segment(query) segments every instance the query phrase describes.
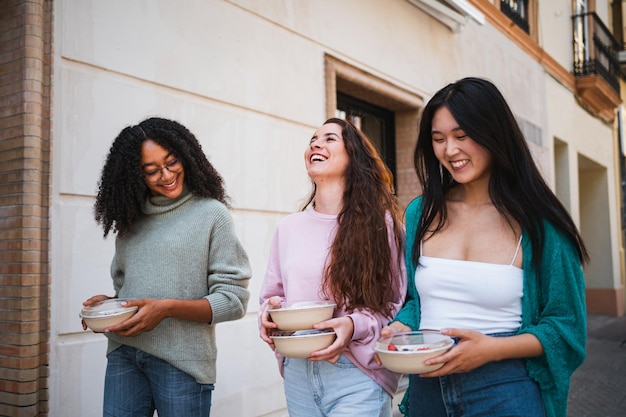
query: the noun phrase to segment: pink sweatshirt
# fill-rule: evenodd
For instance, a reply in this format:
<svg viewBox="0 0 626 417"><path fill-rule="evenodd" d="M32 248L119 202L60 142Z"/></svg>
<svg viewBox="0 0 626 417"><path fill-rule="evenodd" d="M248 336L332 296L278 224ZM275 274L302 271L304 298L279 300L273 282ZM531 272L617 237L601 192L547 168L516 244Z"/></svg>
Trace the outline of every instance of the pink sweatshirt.
<svg viewBox="0 0 626 417"><path fill-rule="evenodd" d="M304 211L291 214L280 221L273 239L266 273L261 290L259 316L265 310L269 297L278 296L288 305L302 301L325 300L321 290L322 276L331 245L335 237L337 225L337 216L318 213L311 208ZM349 314L354 324L354 331L352 339L344 353L347 358L384 388L390 395L394 395L401 375L387 370L375 363L373 346L380 337L381 328L386 325L391 318L365 310L357 310ZM399 280L400 284L393 301L392 318L403 304L406 290L406 273L403 257L399 269L394 268L394 279ZM390 215L388 225L390 245L392 252L393 265L397 265L395 261L397 257ZM334 317L347 316L346 311L335 310ZM276 354L281 374L283 359L280 355Z"/></svg>

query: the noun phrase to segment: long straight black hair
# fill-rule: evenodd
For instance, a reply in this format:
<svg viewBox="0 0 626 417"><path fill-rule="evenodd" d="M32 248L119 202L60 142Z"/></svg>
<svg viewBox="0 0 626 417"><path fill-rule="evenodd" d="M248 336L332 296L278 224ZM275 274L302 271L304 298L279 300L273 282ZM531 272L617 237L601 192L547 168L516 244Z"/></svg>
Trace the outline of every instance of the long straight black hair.
<svg viewBox="0 0 626 417"><path fill-rule="evenodd" d="M493 83L482 78L468 77L447 85L436 93L425 107L422 114L414 157L414 164L418 178L423 186L423 210L416 233L416 242L420 242L428 232L441 230L447 220L446 195L456 184L446 169L440 170L440 165L434 153L432 143L432 119L438 109L445 107L449 110L461 129L473 140L489 152L492 158L492 166L489 184L489 195L497 210L510 224L513 219L528 233L532 246L533 266L539 270L545 233L543 221L547 221L571 240L577 249L581 262L589 261L588 253L577 229L568 212L545 182L533 159L523 134L509 106L501 93ZM413 250L413 259L417 265L420 245L415 244ZM432 224L438 218L437 224Z"/></svg>

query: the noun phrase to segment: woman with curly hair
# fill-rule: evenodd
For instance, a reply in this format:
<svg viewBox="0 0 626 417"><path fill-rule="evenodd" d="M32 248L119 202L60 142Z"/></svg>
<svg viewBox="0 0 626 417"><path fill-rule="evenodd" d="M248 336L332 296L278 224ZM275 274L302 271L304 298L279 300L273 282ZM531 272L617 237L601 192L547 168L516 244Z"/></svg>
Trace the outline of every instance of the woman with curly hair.
<svg viewBox="0 0 626 417"><path fill-rule="evenodd" d="M247 288L251 273L248 257L236 235L221 177L207 159L194 135L185 127L175 121L159 118L151 118L122 130L112 145L102 171L95 206L95 220L102 225L105 238L110 231L116 233L115 255L110 266L115 296L96 295L82 303L87 307L110 298L125 299L123 306L138 307L136 314L123 322L105 329L108 342L104 397L104 417L126 416L148 417L157 410L160 417L188 416L209 417L212 391L216 380L216 357L215 324L238 319L245 314L249 297Z"/></svg>
<svg viewBox="0 0 626 417"><path fill-rule="evenodd" d="M382 334L414 330L438 330L456 340L455 346L443 355L424 361L429 365L442 365L438 370L409 377L409 388L400 409L405 415L418 417L476 416L565 417L570 377L585 357L586 327L585 291L582 263L589 259L581 236L568 212L544 181L515 118L505 99L494 84L484 79L468 77L446 86L436 93L423 110L414 158L417 175L423 187L423 194L410 203L406 211L407 244L406 253L408 292L405 305Z"/></svg>
<svg viewBox="0 0 626 417"><path fill-rule="evenodd" d="M270 334L277 326L270 319L266 308L306 301L329 300L337 304L333 318L316 324L315 329L332 328L336 335L335 341L327 348L314 352L306 359L284 358L277 354L280 370L283 377L288 410L291 417L310 417L335 415L392 416L392 397L396 390L400 376L381 367L375 362L373 346L380 336L380 329L392 318L402 305L406 286L403 259L404 232L393 188L392 176L365 135L347 120L333 118L326 121L314 134L304 154L307 172L313 183L313 190L302 211L290 215L280 221L272 243L270 256L260 296L260 336L274 349Z"/></svg>

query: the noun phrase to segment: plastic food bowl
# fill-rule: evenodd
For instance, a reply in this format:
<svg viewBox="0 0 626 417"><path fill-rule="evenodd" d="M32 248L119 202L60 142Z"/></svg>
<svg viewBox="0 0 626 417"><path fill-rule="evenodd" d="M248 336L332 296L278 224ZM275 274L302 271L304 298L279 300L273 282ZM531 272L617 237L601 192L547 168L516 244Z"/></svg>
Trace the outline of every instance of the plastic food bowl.
<svg viewBox="0 0 626 417"><path fill-rule="evenodd" d="M336 335L333 329L324 329L318 330L314 329L312 330L286 331L274 330L270 335L274 343L277 353L287 357L296 358L307 358L311 353L325 348L329 346L334 342Z"/></svg>
<svg viewBox="0 0 626 417"><path fill-rule="evenodd" d="M374 346L374 350L378 355L384 367L389 370L394 372L408 374L419 374L434 371L442 367L444 363L433 365L425 365L423 361L441 355L453 347L454 343L454 339L435 331L414 331L412 332L401 332L388 337L384 337L378 340Z"/></svg>
<svg viewBox="0 0 626 417"><path fill-rule="evenodd" d="M103 332L106 328L122 322L134 315L138 308L137 306L127 307L122 306L121 303L126 299L108 299L90 306L84 306L79 315L85 322L86 325L93 331L98 333Z"/></svg>
<svg viewBox="0 0 626 417"><path fill-rule="evenodd" d="M270 308L268 311L273 322L277 324L280 330L292 331L312 329L314 324L327 320L333 317L333 311L337 304L326 301L307 301L305 302L300 302L290 305L277 308Z"/></svg>

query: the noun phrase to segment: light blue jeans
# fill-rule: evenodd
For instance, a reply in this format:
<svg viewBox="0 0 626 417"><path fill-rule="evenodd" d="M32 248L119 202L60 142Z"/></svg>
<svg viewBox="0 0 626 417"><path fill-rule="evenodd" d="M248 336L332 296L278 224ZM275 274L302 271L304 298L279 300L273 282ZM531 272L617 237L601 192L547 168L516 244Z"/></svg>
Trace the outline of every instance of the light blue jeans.
<svg viewBox="0 0 626 417"><path fill-rule="evenodd" d="M335 364L325 361L308 361L304 359L284 358L284 382L287 405L290 417L391 417L392 413L392 398L381 386L342 355Z"/></svg>
<svg viewBox="0 0 626 417"><path fill-rule="evenodd" d="M193 377L164 361L135 348L124 345L109 353L105 379L103 417L152 417L156 408L159 417L209 417L213 385L209 384L199 384Z"/></svg>

